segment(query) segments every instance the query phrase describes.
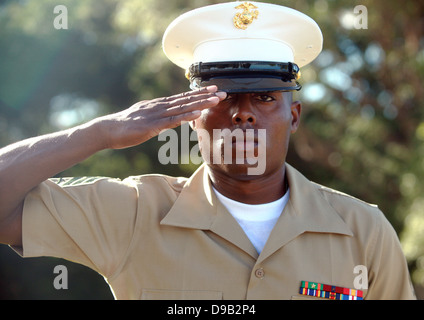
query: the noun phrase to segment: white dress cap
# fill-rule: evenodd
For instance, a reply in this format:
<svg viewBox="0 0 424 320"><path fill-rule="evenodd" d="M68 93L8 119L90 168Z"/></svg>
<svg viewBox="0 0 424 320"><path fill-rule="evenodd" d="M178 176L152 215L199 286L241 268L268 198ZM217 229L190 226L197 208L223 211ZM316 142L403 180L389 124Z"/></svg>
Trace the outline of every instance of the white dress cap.
<svg viewBox="0 0 424 320"><path fill-rule="evenodd" d="M301 67L309 63L316 58L321 51L323 39L321 31L315 21L306 15L293 9L278 5L258 2L228 2L199 8L188 12L180 16L171 23L165 32L163 38L163 50L167 57L174 63L182 68L186 69L195 63L233 61L243 61L292 62Z"/></svg>

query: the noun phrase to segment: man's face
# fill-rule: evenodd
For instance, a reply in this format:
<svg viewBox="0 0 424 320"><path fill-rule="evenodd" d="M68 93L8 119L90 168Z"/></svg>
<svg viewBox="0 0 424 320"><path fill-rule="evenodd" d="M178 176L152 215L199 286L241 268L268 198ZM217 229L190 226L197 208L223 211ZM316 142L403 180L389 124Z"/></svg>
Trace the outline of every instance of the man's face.
<svg viewBox="0 0 424 320"><path fill-rule="evenodd" d="M298 127L301 109L300 102L292 102L292 92L277 92L257 93L229 94L226 99L222 101L215 107L203 111L202 115L194 121L194 129L198 132L199 146L203 157L212 170L217 170L239 180L250 180L265 175L272 174L282 167L286 158L290 135L295 132Z"/></svg>

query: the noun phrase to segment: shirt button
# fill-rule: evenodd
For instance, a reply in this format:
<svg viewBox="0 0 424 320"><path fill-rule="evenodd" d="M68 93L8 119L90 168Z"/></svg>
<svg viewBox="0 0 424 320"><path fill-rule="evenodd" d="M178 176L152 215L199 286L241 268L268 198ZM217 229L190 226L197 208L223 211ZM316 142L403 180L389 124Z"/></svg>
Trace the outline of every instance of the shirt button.
<svg viewBox="0 0 424 320"><path fill-rule="evenodd" d="M255 272L255 276L260 279L263 279L265 275L265 273L263 269L264 268L258 268L260 269L256 269Z"/></svg>

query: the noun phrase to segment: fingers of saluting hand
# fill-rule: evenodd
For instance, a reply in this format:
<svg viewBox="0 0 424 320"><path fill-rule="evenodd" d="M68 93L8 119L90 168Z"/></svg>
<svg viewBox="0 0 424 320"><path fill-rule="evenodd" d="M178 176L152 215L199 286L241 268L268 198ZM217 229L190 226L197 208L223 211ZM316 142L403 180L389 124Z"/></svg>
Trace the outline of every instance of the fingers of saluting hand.
<svg viewBox="0 0 424 320"><path fill-rule="evenodd" d="M161 109L162 117L163 122L171 123L177 125L182 121L189 121L195 119L200 116L202 110L215 106L226 97L226 92L217 92L217 86L211 86L194 91L187 92L169 97L154 100L157 104L155 108Z"/></svg>
<svg viewBox="0 0 424 320"><path fill-rule="evenodd" d="M195 91L187 92L158 100L157 102L166 110L166 114L163 116L169 116L192 112L197 110L200 111L206 108L209 108L218 104L222 100L226 97L226 92L217 92L217 86L211 86L209 87L203 88Z"/></svg>
<svg viewBox="0 0 424 320"><path fill-rule="evenodd" d="M211 96L209 97L216 96L216 94L226 94L222 92L218 93L218 89L217 86L213 85L211 86L210 86L191 91L189 91L175 95L168 97L156 99L156 101L160 101L173 103L174 102L181 101L181 99L186 99L190 100L195 99L199 96Z"/></svg>

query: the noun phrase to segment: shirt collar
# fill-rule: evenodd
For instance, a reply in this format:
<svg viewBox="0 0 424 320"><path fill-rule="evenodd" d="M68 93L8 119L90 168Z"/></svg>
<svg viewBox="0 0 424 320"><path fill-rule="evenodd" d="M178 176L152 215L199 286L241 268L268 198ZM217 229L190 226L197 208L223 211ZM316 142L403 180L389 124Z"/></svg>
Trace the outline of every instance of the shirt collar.
<svg viewBox="0 0 424 320"><path fill-rule="evenodd" d="M332 233L353 236L352 231L335 210L323 196L320 186L311 182L290 165L286 164L286 172L290 190L290 198L271 234L267 244L262 252L264 256L270 254L299 235L305 232ZM241 247L255 257L256 252L235 220L219 201L213 191L208 173L208 168L204 163L188 180L177 199L168 213L161 221L161 225L213 231Z"/></svg>
<svg viewBox="0 0 424 320"><path fill-rule="evenodd" d="M218 199L213 191L208 172L208 168L204 163L188 180L174 204L168 213L161 221L161 225L204 230L209 230L227 240L246 252L256 259L258 257L258 253L242 229L237 222Z"/></svg>
<svg viewBox="0 0 424 320"><path fill-rule="evenodd" d="M161 221L161 225L166 225L197 229L209 229L216 218L217 212L216 206L219 201L217 199L212 189L207 167L204 163L187 181L177 199L168 213Z"/></svg>

